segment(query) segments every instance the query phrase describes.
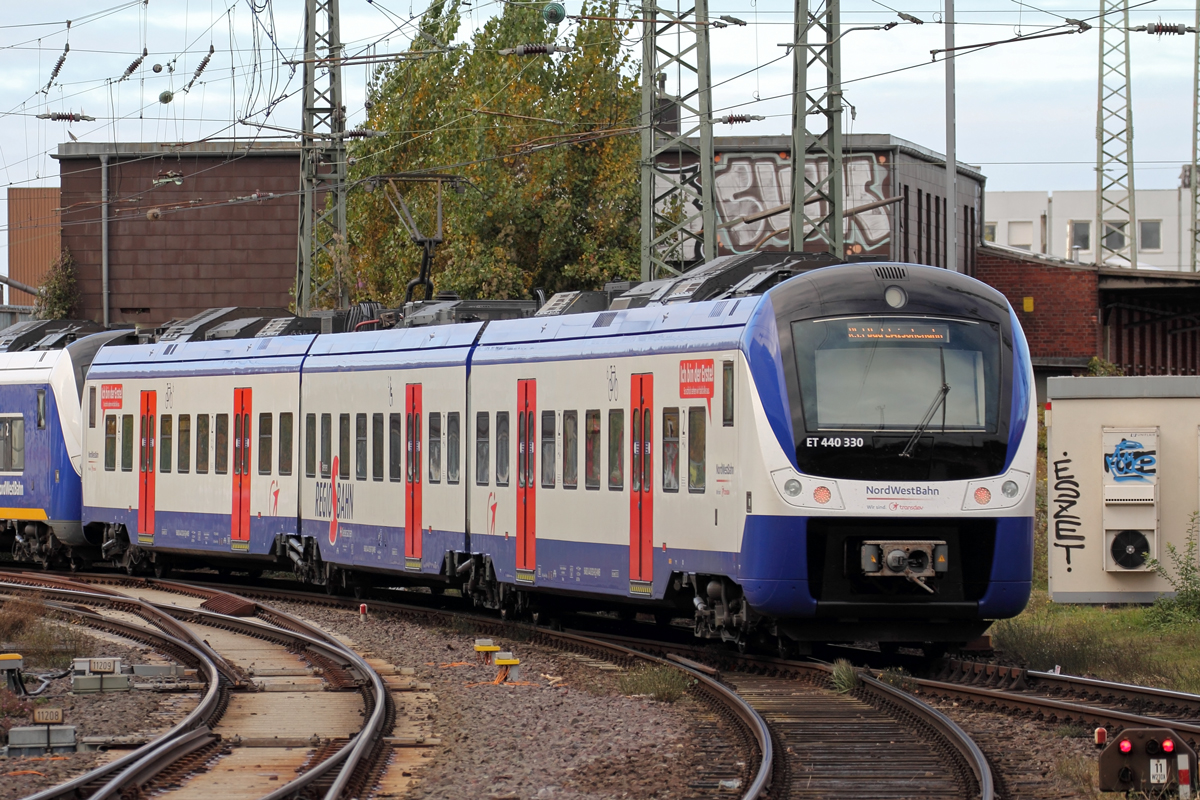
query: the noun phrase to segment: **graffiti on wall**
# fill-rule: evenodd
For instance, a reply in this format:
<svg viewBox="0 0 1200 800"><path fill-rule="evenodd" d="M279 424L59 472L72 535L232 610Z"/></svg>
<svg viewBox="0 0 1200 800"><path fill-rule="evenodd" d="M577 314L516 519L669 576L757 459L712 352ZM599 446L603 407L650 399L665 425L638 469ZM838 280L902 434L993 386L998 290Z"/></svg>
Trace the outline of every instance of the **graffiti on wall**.
<svg viewBox="0 0 1200 800"><path fill-rule="evenodd" d="M1156 450L1146 450L1141 443L1122 438L1115 446L1112 452L1104 455L1103 462L1105 472L1110 474L1115 482L1149 482L1156 473Z"/></svg>
<svg viewBox="0 0 1200 800"><path fill-rule="evenodd" d="M1074 510L1081 497L1079 481L1073 473L1072 461L1067 452L1063 452L1063 457L1052 462L1054 474L1051 503L1054 539L1053 546L1062 549L1065 555L1066 571L1072 572L1071 551L1085 549L1086 536L1078 532L1082 522L1081 517Z"/></svg>
<svg viewBox="0 0 1200 800"><path fill-rule="evenodd" d="M718 225L791 203L792 162L786 153L753 153L721 152L714 167L714 192ZM874 154L846 155L843 161L843 209L848 210L888 198L890 194L890 172L883 156ZM752 223L740 223L718 229L720 254L741 254L760 250L773 251L789 250L790 213L784 212ZM844 231L846 245L865 255L890 256L892 228L891 218L892 208L884 206L845 218ZM815 157L806 161L806 177L811 184L826 179L828 166L824 160ZM680 178L698 193L698 172L694 163L682 164ZM827 203L809 205L809 218L819 217L828 212ZM699 257L696 242L686 242L682 256L689 259ZM699 236L701 223L698 217L688 227ZM656 188L659 197L669 187L662 181Z"/></svg>

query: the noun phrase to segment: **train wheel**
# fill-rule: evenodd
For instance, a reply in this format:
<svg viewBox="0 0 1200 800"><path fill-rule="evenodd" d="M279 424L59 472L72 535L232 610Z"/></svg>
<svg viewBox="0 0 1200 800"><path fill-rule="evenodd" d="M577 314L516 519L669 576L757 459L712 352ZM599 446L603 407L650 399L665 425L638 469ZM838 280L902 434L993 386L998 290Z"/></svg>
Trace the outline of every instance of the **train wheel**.
<svg viewBox="0 0 1200 800"><path fill-rule="evenodd" d="M153 566L153 573L156 578L161 579L167 578L171 572L171 567L169 563L164 560L156 560Z"/></svg>

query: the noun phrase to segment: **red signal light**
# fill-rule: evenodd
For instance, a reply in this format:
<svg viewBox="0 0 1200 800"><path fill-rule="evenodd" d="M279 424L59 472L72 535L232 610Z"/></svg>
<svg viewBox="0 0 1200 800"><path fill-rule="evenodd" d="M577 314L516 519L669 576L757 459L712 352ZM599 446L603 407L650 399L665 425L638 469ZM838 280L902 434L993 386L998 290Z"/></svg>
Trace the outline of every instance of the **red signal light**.
<svg viewBox="0 0 1200 800"><path fill-rule="evenodd" d="M1172 753L1175 749L1175 744L1173 740L1169 738L1163 740L1161 747L1163 752L1168 753Z"/></svg>
<svg viewBox="0 0 1200 800"><path fill-rule="evenodd" d="M1118 746L1121 753L1127 754L1132 752L1133 746L1131 741L1127 739L1122 739Z"/></svg>
<svg viewBox="0 0 1200 800"><path fill-rule="evenodd" d="M974 493L974 498L977 503L981 505L985 505L991 501L992 497L990 490L985 487L978 487Z"/></svg>

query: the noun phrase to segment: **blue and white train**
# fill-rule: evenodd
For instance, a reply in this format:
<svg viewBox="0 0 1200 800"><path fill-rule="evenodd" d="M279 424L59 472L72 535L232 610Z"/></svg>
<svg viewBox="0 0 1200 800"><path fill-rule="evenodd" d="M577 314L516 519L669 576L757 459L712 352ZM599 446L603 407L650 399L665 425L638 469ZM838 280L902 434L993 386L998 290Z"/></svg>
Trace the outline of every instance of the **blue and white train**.
<svg viewBox="0 0 1200 800"><path fill-rule="evenodd" d="M1029 598L1032 568L1036 424L1031 363L1020 325L1002 294L966 276L913 265L859 264L791 271L743 270L736 283L712 289L717 268L634 289L602 311L349 333L104 347L86 372L81 411L60 412L66 387L50 407L65 431L78 421L82 448L82 538L131 571L200 565L255 571L289 565L303 580L336 588L407 583L460 590L484 607L512 610L603 609L694 617L697 635L740 643L870 640L919 644L967 642L995 620L1020 613Z"/></svg>

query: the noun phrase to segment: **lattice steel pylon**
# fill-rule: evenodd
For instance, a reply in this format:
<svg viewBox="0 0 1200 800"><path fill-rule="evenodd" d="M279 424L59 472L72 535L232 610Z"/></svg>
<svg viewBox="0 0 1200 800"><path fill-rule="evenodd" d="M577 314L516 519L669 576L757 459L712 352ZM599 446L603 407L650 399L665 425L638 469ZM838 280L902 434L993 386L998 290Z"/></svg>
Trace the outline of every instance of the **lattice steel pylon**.
<svg viewBox="0 0 1200 800"><path fill-rule="evenodd" d="M711 259L717 255L716 214L713 187L714 157L711 111L711 78L709 57L708 0L694 0L694 6L683 11L677 1L674 11L649 0L642 6L643 20L641 171L641 276L643 281L680 273L698 259ZM666 72L673 67L676 74L677 96L667 95L665 86Z"/></svg>
<svg viewBox="0 0 1200 800"><path fill-rule="evenodd" d="M305 32L299 241L295 293L297 314L305 315L310 311L314 288L314 263L323 251L332 258L335 246L345 246L347 229L346 190L347 175L345 141L346 116L343 100L338 0L305 0ZM338 300L339 308L348 305L348 288L344 281ZM315 288L316 293L324 289L323 285Z"/></svg>
<svg viewBox="0 0 1200 800"><path fill-rule="evenodd" d="M1137 224L1133 164L1133 118L1130 87L1129 26L1128 0L1101 0L1099 23L1099 63L1097 125L1097 183L1095 237L1093 247L1097 265L1103 266L1111 256L1128 260L1129 266L1137 267Z"/></svg>
<svg viewBox="0 0 1200 800"><path fill-rule="evenodd" d="M805 241L816 238L826 250L840 258L844 256L842 107L840 48L840 0L827 0L814 11L810 10L810 0L795 0L794 16L793 91L792 177L790 234L792 251L803 251ZM824 67L824 84L816 93L810 89L808 75L809 67ZM818 158L810 177L807 167L807 154L814 149Z"/></svg>

